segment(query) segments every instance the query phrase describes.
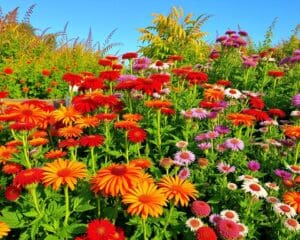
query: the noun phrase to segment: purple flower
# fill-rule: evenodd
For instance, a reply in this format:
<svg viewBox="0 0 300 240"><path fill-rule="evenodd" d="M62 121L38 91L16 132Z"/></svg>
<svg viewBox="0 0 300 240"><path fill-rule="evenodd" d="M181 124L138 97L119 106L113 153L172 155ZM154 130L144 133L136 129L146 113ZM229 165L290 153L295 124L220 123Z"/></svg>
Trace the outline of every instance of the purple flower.
<svg viewBox="0 0 300 240"><path fill-rule="evenodd" d="M299 108L300 106L300 93L296 94L295 97L294 95L292 99L292 103L295 107Z"/></svg>
<svg viewBox="0 0 300 240"><path fill-rule="evenodd" d="M241 30L237 33L241 36L248 36L248 33L245 31Z"/></svg>
<svg viewBox="0 0 300 240"><path fill-rule="evenodd" d="M219 133L220 134L226 134L230 132L230 129L228 127L221 125L219 125L215 127L214 130L215 131Z"/></svg>
<svg viewBox="0 0 300 240"><path fill-rule="evenodd" d="M198 147L202 150L210 149L212 146L212 144L208 142L205 142L198 144Z"/></svg>
<svg viewBox="0 0 300 240"><path fill-rule="evenodd" d="M300 54L300 50L298 49L293 52L293 56L299 56Z"/></svg>
<svg viewBox="0 0 300 240"><path fill-rule="evenodd" d="M151 60L150 59L146 57L141 57L143 58L135 58L133 64L133 68L135 71L144 70L142 69L147 69L149 66L151 62Z"/></svg>
<svg viewBox="0 0 300 240"><path fill-rule="evenodd" d="M135 80L137 79L137 77L133 75L121 75L118 79L118 81L119 83L124 81Z"/></svg>
<svg viewBox="0 0 300 240"><path fill-rule="evenodd" d="M220 133L219 135L219 132L215 131L210 131L206 133L206 139L214 139L218 137L219 137Z"/></svg>
<svg viewBox="0 0 300 240"><path fill-rule="evenodd" d="M274 171L277 176L283 178L281 179L287 180L291 179L292 175L291 173L284 170L278 169L277 169Z"/></svg>
<svg viewBox="0 0 300 240"><path fill-rule="evenodd" d="M198 134L195 138L196 141L202 141L207 139L207 137L206 133L200 133L202 134Z"/></svg>
<svg viewBox="0 0 300 240"><path fill-rule="evenodd" d="M207 118L211 119L215 119L217 117L218 113L219 112L213 111L212 111L207 114Z"/></svg>
<svg viewBox="0 0 300 240"><path fill-rule="evenodd" d="M181 169L178 174L178 177L183 180L187 179L190 175L190 170L189 169L185 167L186 168Z"/></svg>
<svg viewBox="0 0 300 240"><path fill-rule="evenodd" d="M231 139L227 139L224 144L225 144L226 148L235 151L243 150L244 148L244 144L242 140L235 138L229 138Z"/></svg>
<svg viewBox="0 0 300 240"><path fill-rule="evenodd" d="M260 163L254 160L250 161L248 163L248 169L252 171L258 171L260 168Z"/></svg>
<svg viewBox="0 0 300 240"><path fill-rule="evenodd" d="M201 120L206 118L207 116L207 111L205 109L201 108L193 108L191 109L193 116L193 117L197 118Z"/></svg>

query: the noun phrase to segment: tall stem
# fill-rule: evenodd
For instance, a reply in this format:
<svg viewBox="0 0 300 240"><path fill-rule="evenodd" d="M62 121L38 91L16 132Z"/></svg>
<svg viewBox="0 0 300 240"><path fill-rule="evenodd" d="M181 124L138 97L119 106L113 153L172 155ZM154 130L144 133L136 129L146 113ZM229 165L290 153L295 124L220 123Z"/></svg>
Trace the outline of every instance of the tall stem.
<svg viewBox="0 0 300 240"><path fill-rule="evenodd" d="M68 189L68 185L65 185L64 189L65 201L65 216L64 225L66 226L68 225L68 221L70 213L69 206L69 198Z"/></svg>
<svg viewBox="0 0 300 240"><path fill-rule="evenodd" d="M300 140L298 140L296 146L295 155L295 159L294 164L297 165L297 162L300 150Z"/></svg>
<svg viewBox="0 0 300 240"><path fill-rule="evenodd" d="M90 150L91 154L91 158L92 168L93 173L96 173L96 163L94 151L94 147L91 147Z"/></svg>
<svg viewBox="0 0 300 240"><path fill-rule="evenodd" d="M165 223L162 233L162 235L163 237L168 226L171 219L174 208L174 203L172 200L170 203L170 208L166 223Z"/></svg>
<svg viewBox="0 0 300 240"><path fill-rule="evenodd" d="M23 133L22 135L22 139L23 149L24 157L26 164L27 168L31 168L31 164L29 159L29 155L28 146L27 137L26 133Z"/></svg>
<svg viewBox="0 0 300 240"><path fill-rule="evenodd" d="M157 111L157 145L159 153L161 154L161 124L160 120L161 116L161 111L159 108Z"/></svg>
<svg viewBox="0 0 300 240"><path fill-rule="evenodd" d="M127 140L128 135L128 131L125 131L125 158L127 163L129 163L129 150L128 147L129 149L128 142L128 138Z"/></svg>
<svg viewBox="0 0 300 240"><path fill-rule="evenodd" d="M28 190L32 197L34 205L36 210L39 214L41 213L39 207L39 205L36 193L36 189L37 185L35 184L31 184L28 188Z"/></svg>
<svg viewBox="0 0 300 240"><path fill-rule="evenodd" d="M147 232L146 223L146 219L142 219L143 227L143 232L144 240L147 240Z"/></svg>

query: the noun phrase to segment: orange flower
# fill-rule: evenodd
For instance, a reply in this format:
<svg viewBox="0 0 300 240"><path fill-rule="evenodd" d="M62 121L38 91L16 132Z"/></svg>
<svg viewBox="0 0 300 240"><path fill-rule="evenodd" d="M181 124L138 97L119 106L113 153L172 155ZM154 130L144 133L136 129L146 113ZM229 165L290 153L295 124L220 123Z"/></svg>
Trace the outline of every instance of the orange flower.
<svg viewBox="0 0 300 240"><path fill-rule="evenodd" d="M122 164L112 164L109 166L99 170L97 174L91 181L92 185L91 189L96 193L100 191L107 195L116 196L120 194L123 195L130 189L134 187L139 180L142 174L141 168L130 165Z"/></svg>
<svg viewBox="0 0 300 240"><path fill-rule="evenodd" d="M58 159L51 163L47 163L45 164L47 165L42 168L44 171L43 176L43 180L42 180L46 187L52 184L52 188L55 190L59 189L60 185L64 185L67 184L70 189L74 190L77 179L82 179L86 177L87 177L87 171L86 167L83 163L79 162L72 161L60 159Z"/></svg>
<svg viewBox="0 0 300 240"><path fill-rule="evenodd" d="M93 116L85 116L81 118L80 118L74 122L78 125L76 126L78 126L82 128L86 128L91 127L95 128L96 127L99 125L100 121L97 117Z"/></svg>
<svg viewBox="0 0 300 240"><path fill-rule="evenodd" d="M58 131L58 136L68 138L79 137L82 133L83 132L81 128L78 126L66 126L68 127L60 128Z"/></svg>
<svg viewBox="0 0 300 240"><path fill-rule="evenodd" d="M124 120L127 121L133 121L137 122L143 119L143 116L139 114L133 114L127 113L129 114L124 114L123 117Z"/></svg>
<svg viewBox="0 0 300 240"><path fill-rule="evenodd" d="M19 151L14 147L12 147L0 146L0 163L6 163L8 161L13 157L13 153L15 153Z"/></svg>
<svg viewBox="0 0 300 240"><path fill-rule="evenodd" d="M130 162L131 165L142 168L142 169L146 169L151 167L153 164L150 159L146 158L138 158L136 159L132 159Z"/></svg>
<svg viewBox="0 0 300 240"><path fill-rule="evenodd" d="M30 134L29 138L33 139L36 138L47 137L48 135L49 134L45 131L37 131L33 132L32 134Z"/></svg>
<svg viewBox="0 0 300 240"><path fill-rule="evenodd" d="M36 138L34 139L33 139L27 142L32 146L42 146L48 143L50 141L46 138Z"/></svg>
<svg viewBox="0 0 300 240"><path fill-rule="evenodd" d="M284 128L284 132L286 136L291 137L300 138L300 124L299 126L295 125L297 126L285 126Z"/></svg>
<svg viewBox="0 0 300 240"><path fill-rule="evenodd" d="M216 88L217 89L211 88L209 88L204 90L204 95L205 99L209 101L214 102L220 101L224 99L224 91L220 89Z"/></svg>
<svg viewBox="0 0 300 240"><path fill-rule="evenodd" d="M0 239L3 238L3 237L8 235L8 232L10 232L10 229L8 225L4 222L0 221Z"/></svg>
<svg viewBox="0 0 300 240"><path fill-rule="evenodd" d="M187 180L180 179L178 176L174 177L169 176L165 176L159 181L158 185L162 191L166 196L168 200L172 199L176 200L174 202L175 206L179 204L179 202L181 206L187 206L190 199L191 198L196 199L198 193L194 185Z"/></svg>
<svg viewBox="0 0 300 240"><path fill-rule="evenodd" d="M48 159L56 159L61 158L67 155L67 153L61 150L51 150L45 154L45 157Z"/></svg>
<svg viewBox="0 0 300 240"><path fill-rule="evenodd" d="M56 121L60 121L64 124L67 125L71 125L78 119L82 117L81 113L76 110L75 109L74 107L70 106L69 107L61 106L60 109L56 110L53 112L52 113L53 116Z"/></svg>
<svg viewBox="0 0 300 240"><path fill-rule="evenodd" d="M115 128L130 129L139 127L138 126L138 124L136 122L132 121L117 121L119 122L115 122L114 125Z"/></svg>
<svg viewBox="0 0 300 240"><path fill-rule="evenodd" d="M8 106L8 107L5 111L5 113L11 116L14 116L13 119L14 120L21 122L32 123L36 125L41 123L45 120L46 116L45 112L40 108L35 106L34 105L25 103L26 104L16 104Z"/></svg>
<svg viewBox="0 0 300 240"><path fill-rule="evenodd" d="M130 204L127 210L128 213L132 215L141 215L142 218L145 219L150 215L152 217L159 217L163 212L163 206L166 206L166 198L162 191L159 188L158 190L156 185L152 183L142 182L144 183L139 184L134 188L130 189L123 197L122 203L126 204Z"/></svg>
<svg viewBox="0 0 300 240"><path fill-rule="evenodd" d="M295 209L297 213L300 213L300 192L292 191L294 192L288 192L284 193L283 198L282 196L284 203L285 203L289 205Z"/></svg>
<svg viewBox="0 0 300 240"><path fill-rule="evenodd" d="M231 113L227 115L227 119L231 121L232 124L236 126L240 125L251 126L254 124L255 118L256 117L247 114L235 113Z"/></svg>
<svg viewBox="0 0 300 240"><path fill-rule="evenodd" d="M145 102L145 106L153 108L167 108L172 106L172 103L170 101L156 100L149 100Z"/></svg>

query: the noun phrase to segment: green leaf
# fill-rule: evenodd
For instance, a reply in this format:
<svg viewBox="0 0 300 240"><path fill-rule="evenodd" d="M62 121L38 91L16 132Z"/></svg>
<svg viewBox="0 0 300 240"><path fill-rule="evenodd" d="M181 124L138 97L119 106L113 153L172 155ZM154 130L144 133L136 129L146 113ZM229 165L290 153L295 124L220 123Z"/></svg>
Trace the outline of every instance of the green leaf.
<svg viewBox="0 0 300 240"><path fill-rule="evenodd" d="M28 211L30 212L23 213L24 216L29 217L36 217L38 215L36 211Z"/></svg>
<svg viewBox="0 0 300 240"><path fill-rule="evenodd" d="M78 212L83 212L88 211L96 208L94 207L96 206L94 206L87 204L83 204L85 205L80 205L73 211Z"/></svg>
<svg viewBox="0 0 300 240"><path fill-rule="evenodd" d="M0 216L0 221L2 221L8 224L10 228L19 228L23 227L24 223L20 221L20 219L21 217L19 212L11 212L6 209L1 210L2 216Z"/></svg>
<svg viewBox="0 0 300 240"><path fill-rule="evenodd" d="M85 224L71 224L73 225L69 225L67 231L68 229L68 232L73 234L76 235L84 233L86 231L87 225Z"/></svg>
<svg viewBox="0 0 300 240"><path fill-rule="evenodd" d="M43 240L61 240L59 238L53 235L49 235Z"/></svg>

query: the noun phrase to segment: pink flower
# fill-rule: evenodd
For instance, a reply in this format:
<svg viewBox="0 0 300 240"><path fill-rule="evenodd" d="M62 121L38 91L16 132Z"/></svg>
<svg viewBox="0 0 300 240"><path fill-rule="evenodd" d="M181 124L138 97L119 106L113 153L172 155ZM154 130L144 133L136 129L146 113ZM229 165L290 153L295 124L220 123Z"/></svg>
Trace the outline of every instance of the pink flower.
<svg viewBox="0 0 300 240"><path fill-rule="evenodd" d="M224 144L225 144L226 148L235 151L243 150L244 148L244 142L242 140L235 138L229 138L231 139L227 139Z"/></svg>

